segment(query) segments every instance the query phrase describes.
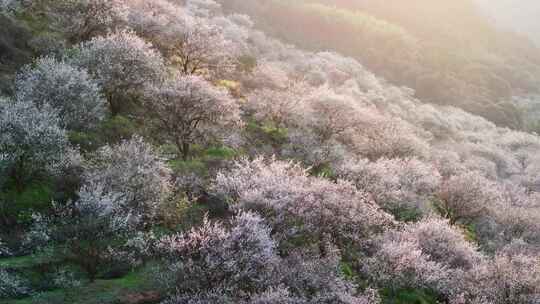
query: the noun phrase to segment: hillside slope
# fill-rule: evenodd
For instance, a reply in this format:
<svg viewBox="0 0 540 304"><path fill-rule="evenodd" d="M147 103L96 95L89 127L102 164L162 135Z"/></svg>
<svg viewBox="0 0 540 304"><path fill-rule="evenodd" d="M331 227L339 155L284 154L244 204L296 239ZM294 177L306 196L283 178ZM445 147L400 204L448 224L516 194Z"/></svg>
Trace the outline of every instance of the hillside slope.
<svg viewBox="0 0 540 304"><path fill-rule="evenodd" d="M224 7L251 15L260 28L291 43L312 50L335 50L358 60L377 74L398 85L404 85L415 89L416 95L425 102L457 106L473 113L481 115L501 125L517 128L524 127L519 111L511 101L512 96L538 92L540 75L540 51L527 40L495 28L470 0L450 1L395 1L391 3L376 1L341 1L307 0L287 1L273 0L268 1L223 1Z"/></svg>
<svg viewBox="0 0 540 304"><path fill-rule="evenodd" d="M419 27L409 11L369 4L371 10L324 5L323 0L224 0L225 7L212 0L51 0L29 1L0 1L0 12L15 28L30 28L28 36L4 32L13 55L6 57L10 90L0 95L0 303L17 304L487 304L537 304L540 293L540 135L499 126L521 127L522 116L507 98L535 83L534 60L523 55L535 49L519 38L499 33L473 14L470 21L486 25L477 29L489 35L476 42L474 33L456 31L435 39L447 23ZM421 0L417 8L443 18L448 12ZM18 49L32 50L29 56L16 57ZM449 3L445 8L475 12ZM506 66L512 60L530 65ZM6 2L15 9L1 9Z"/></svg>

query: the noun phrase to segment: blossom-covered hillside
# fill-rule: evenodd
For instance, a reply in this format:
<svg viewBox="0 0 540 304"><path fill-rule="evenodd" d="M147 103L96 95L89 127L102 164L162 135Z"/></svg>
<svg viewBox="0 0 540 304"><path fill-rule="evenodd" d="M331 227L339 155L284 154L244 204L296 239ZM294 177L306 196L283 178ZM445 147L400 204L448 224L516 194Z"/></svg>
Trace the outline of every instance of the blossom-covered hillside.
<svg viewBox="0 0 540 304"><path fill-rule="evenodd" d="M8 60L15 73L5 72L6 90L0 101L0 303L20 303L307 304L445 303L456 304L536 304L540 299L540 137L533 132L534 114L535 58L521 58L506 76L524 73L531 82L477 82L472 92L480 93L461 103L437 102L406 86L410 76L393 77L405 61L383 61L378 52L407 53L402 43L418 41L405 26L382 20L374 11L359 12L349 7L330 10L326 4L291 3L274 0L265 2L271 13L264 18L256 4L233 1L193 0L52 0L28 1L0 1L1 17L27 32L32 43L22 45L34 59ZM361 32L370 49L366 52L327 47L327 42L343 30L320 26L322 20L337 20L336 13L345 26ZM316 33L307 28L282 28L296 22L267 19L290 5L289 15L324 31ZM411 67L458 76L441 67L410 61ZM455 87L444 93L453 101L469 91ZM435 52L416 48L410 57L423 60ZM516 109L491 112L504 99ZM489 101L486 112L471 111L470 103L481 104ZM505 59L532 51L527 46ZM490 61L484 67L495 70L502 67ZM530 105L526 116L517 110ZM388 45L399 35L401 43ZM504 47L499 55L514 51Z"/></svg>

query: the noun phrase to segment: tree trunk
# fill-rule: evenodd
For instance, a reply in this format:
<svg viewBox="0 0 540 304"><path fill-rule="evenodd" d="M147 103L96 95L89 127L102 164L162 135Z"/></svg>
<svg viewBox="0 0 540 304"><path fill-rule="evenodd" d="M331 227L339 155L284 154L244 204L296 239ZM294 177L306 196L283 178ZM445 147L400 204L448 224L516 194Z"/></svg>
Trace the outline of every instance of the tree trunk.
<svg viewBox="0 0 540 304"><path fill-rule="evenodd" d="M109 106L112 118L113 117L119 116L118 115L120 111L118 104L117 106L117 102L116 99L115 101L113 96L111 96L109 102Z"/></svg>
<svg viewBox="0 0 540 304"><path fill-rule="evenodd" d="M9 175L12 179L14 183L15 189L19 194L23 192L25 188L24 176L23 175L24 169L24 165L22 160L19 160L12 169Z"/></svg>
<svg viewBox="0 0 540 304"><path fill-rule="evenodd" d="M189 143L183 142L181 143L177 143L178 148L180 153L182 157L182 160L185 161L189 160L190 148L190 147Z"/></svg>
<svg viewBox="0 0 540 304"><path fill-rule="evenodd" d="M85 266L88 276L90 283L94 283L97 277L98 271L99 260L98 253L91 249L91 253L89 255L88 260Z"/></svg>

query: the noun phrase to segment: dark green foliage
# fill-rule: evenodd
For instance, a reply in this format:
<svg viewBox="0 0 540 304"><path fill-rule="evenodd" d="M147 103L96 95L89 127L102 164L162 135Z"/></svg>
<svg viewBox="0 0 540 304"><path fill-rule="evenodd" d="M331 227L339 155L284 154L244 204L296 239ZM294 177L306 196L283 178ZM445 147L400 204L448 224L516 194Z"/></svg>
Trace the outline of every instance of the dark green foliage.
<svg viewBox="0 0 540 304"><path fill-rule="evenodd" d="M439 303L436 296L433 292L428 290L412 289L403 289L395 291L389 289L385 289L381 292L383 296L383 304L435 304Z"/></svg>
<svg viewBox="0 0 540 304"><path fill-rule="evenodd" d="M99 147L98 146L100 139L98 138L98 134L96 134L92 132L88 133L89 132L80 132L72 131L68 133L69 140L72 145L80 147L82 151L90 151L95 150Z"/></svg>
<svg viewBox="0 0 540 304"><path fill-rule="evenodd" d="M238 58L240 71L249 73L250 72L255 68L257 64L257 60L255 57L251 56L243 55Z"/></svg>
<svg viewBox="0 0 540 304"><path fill-rule="evenodd" d="M415 207L408 205L403 204L401 205L392 205L392 208L384 208L387 210L384 210L388 212L393 215L394 215L395 219L404 222L415 222L421 219L423 215L423 211L416 207Z"/></svg>
<svg viewBox="0 0 540 304"><path fill-rule="evenodd" d="M9 183L4 187L0 193L0 227L6 227L6 231L9 229L9 225L15 223L26 224L30 222L32 213L42 211L48 208L55 196L54 184L51 180L34 182L26 186L22 193Z"/></svg>
<svg viewBox="0 0 540 304"><path fill-rule="evenodd" d="M194 174L198 176L205 177L211 176L214 172L222 167L225 162L238 156L239 152L231 148L223 146L219 147L210 147L206 149L196 145L192 149L192 158L187 160L176 159L175 155L177 155L177 149L171 145L162 146L162 153L169 155L173 158L167 163L176 175Z"/></svg>
<svg viewBox="0 0 540 304"><path fill-rule="evenodd" d="M98 134L100 141L112 144L131 138L137 130L137 124L133 120L126 116L116 115L117 116L111 117L103 122Z"/></svg>
<svg viewBox="0 0 540 304"><path fill-rule="evenodd" d="M284 141L287 137L287 129L283 128L277 127L269 123L260 126L260 131L261 131L265 134L273 141L277 143L280 142Z"/></svg>
<svg viewBox="0 0 540 304"><path fill-rule="evenodd" d="M318 176L331 179L335 179L336 175L330 165L326 164L322 164L318 166L311 168L310 173L315 176Z"/></svg>
<svg viewBox="0 0 540 304"><path fill-rule="evenodd" d="M261 123L254 120L250 120L247 124L245 130L245 135L249 141L249 145L256 148L261 148L267 146L272 147L274 154L278 154L281 149L280 148L287 142L288 136L288 130L285 128L276 127L271 123Z"/></svg>
<svg viewBox="0 0 540 304"><path fill-rule="evenodd" d="M32 54L28 48L27 42L32 36L29 28L22 23L15 19L6 15L0 14L0 63L2 64L14 66L19 66L30 61Z"/></svg>
<svg viewBox="0 0 540 304"><path fill-rule="evenodd" d="M131 272L132 268L130 265L122 263L114 263L108 267L102 271L102 272L99 276L101 278L106 280L115 279L121 278L127 275Z"/></svg>
<svg viewBox="0 0 540 304"><path fill-rule="evenodd" d="M106 118L95 131L79 132L73 131L68 133L71 145L79 147L84 152L91 152L107 144L115 144L119 143L123 140L128 140L135 134L141 132L141 126L137 124L137 122L127 116L118 115Z"/></svg>
<svg viewBox="0 0 540 304"><path fill-rule="evenodd" d="M206 164L202 161L198 159L186 160L188 161L180 160L171 160L168 164L171 169L178 175L185 174L194 173L198 175L200 174L204 175L207 171Z"/></svg>
<svg viewBox="0 0 540 304"><path fill-rule="evenodd" d="M467 240L473 243L477 243L479 240L477 234L477 228L475 224L469 224L467 225L462 225L461 228L463 229L461 229L464 235Z"/></svg>
<svg viewBox="0 0 540 304"><path fill-rule="evenodd" d="M174 201L167 202L163 208L164 212L161 219L162 223L162 227L157 227L168 232L175 231L189 231L192 227L196 227L203 223L204 218L210 211L209 207L194 201L188 201L184 196Z"/></svg>
<svg viewBox="0 0 540 304"><path fill-rule="evenodd" d="M36 56L43 55L42 51L48 51L38 41L43 37L52 36L58 41L62 41L62 37L50 31L49 22L45 15L39 12L43 12L43 6L48 0L41 0L39 1L26 1L27 8L18 13L14 16L10 16L0 13L0 95L12 93L12 81L18 69L24 65L31 62L32 58Z"/></svg>

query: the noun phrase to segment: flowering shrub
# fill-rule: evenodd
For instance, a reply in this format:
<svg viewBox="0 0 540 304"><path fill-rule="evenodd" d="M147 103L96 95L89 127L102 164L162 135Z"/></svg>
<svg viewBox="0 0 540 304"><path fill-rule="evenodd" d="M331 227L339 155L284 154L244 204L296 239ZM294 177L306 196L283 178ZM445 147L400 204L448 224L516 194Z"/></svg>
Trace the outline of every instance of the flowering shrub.
<svg viewBox="0 0 540 304"><path fill-rule="evenodd" d="M66 132L59 126L60 122L57 112L47 105L40 108L28 101L7 101L0 99L0 171L3 177L9 176L13 180L18 191L22 191L29 180L34 179L41 175L55 173L55 169L62 163L69 148Z"/></svg>
<svg viewBox="0 0 540 304"><path fill-rule="evenodd" d="M61 125L67 129L80 131L94 128L104 117L106 110L106 103L95 80L91 79L85 70L73 67L66 63L57 61L49 57L39 58L34 64L25 67L17 76L16 85L17 90L16 95L17 99L31 102L40 107L47 103L59 113Z"/></svg>
<svg viewBox="0 0 540 304"><path fill-rule="evenodd" d="M23 68L16 78L14 100L0 99L0 175L2 204L2 212L11 208L11 195L25 197L33 182L50 181L55 202L50 210L32 216L33 225L17 253L50 247L62 259L81 267L92 281L108 266L154 266L169 293L165 304L379 304L378 292L362 288L364 284L378 287L387 300L402 291L419 290L449 304L540 304L540 164L540 136L501 128L491 122L455 108L430 104L416 99L414 90L394 86L365 69L358 61L333 52L308 52L280 42L255 29L261 22L228 10L233 0L128 0L0 1L0 14L9 22L27 23L36 32L34 26L48 19L54 24L32 39L20 39L34 52L53 52L56 57L44 57ZM170 170L151 144L140 137L105 146L83 156L68 144L67 129L73 141L89 142L98 126L104 140L111 143L136 129L160 144L174 145L185 162L177 161L176 168L202 173L182 176L172 185ZM204 149L216 145L235 146L241 154L255 157L226 164L215 177L213 167L216 152ZM26 282L9 270L0 270L0 298L28 294ZM54 286L69 287L75 277L62 270L48 277ZM158 238L149 228L176 228L183 232ZM202 220L204 210L221 221ZM189 162L189 158L204 150L207 154ZM446 220L430 215L434 207ZM76 45L63 54L61 50L67 43ZM0 244L0 256L10 252ZM249 125L243 132L238 132L244 121ZM108 111L113 117L101 124ZM2 56L9 66L10 56Z"/></svg>
<svg viewBox="0 0 540 304"><path fill-rule="evenodd" d="M429 210L430 203L441 184L441 176L436 168L415 158L411 159L382 159L372 162L365 160L350 159L344 162L337 171L340 177L354 182L357 187L371 194L374 200L384 209L393 212L396 216L400 216L399 212L405 209L414 209L424 211Z"/></svg>
<svg viewBox="0 0 540 304"><path fill-rule="evenodd" d="M22 296L30 294L30 289L26 286L28 282L26 282L16 275L11 273L4 269L0 269L0 299L4 298L8 298Z"/></svg>
<svg viewBox="0 0 540 304"><path fill-rule="evenodd" d="M171 189L171 183L170 171L151 145L147 143L140 137L136 136L115 146L106 146L98 150L94 158L85 165L85 179L88 184L97 184L102 185L104 193L121 194L122 202L121 208L127 214L141 218L143 224L149 224L156 214L161 203L169 196Z"/></svg>
<svg viewBox="0 0 540 304"><path fill-rule="evenodd" d="M157 243L157 252L166 258L173 273L171 280L165 283L178 293L193 295L201 292L207 293L214 289L224 290L237 296L246 295L263 291L267 286L272 284L278 262L278 257L275 250L276 246L270 235L270 230L257 215L250 213L241 213L232 219L232 227L229 231L220 223L212 223L206 220L201 227L187 233L165 237Z"/></svg>
<svg viewBox="0 0 540 304"><path fill-rule="evenodd" d="M151 120L151 126L163 133L166 140L175 145L184 160L188 159L193 144L206 144L216 142L222 142L226 134L241 124L240 110L236 101L231 98L226 90L217 87L197 76L185 76L177 75L158 84L147 85L145 89L145 104L146 114Z"/></svg>
<svg viewBox="0 0 540 304"><path fill-rule="evenodd" d="M197 75L209 78L229 72L235 67L236 46L225 38L222 27L215 24L212 19L200 15L201 11L209 11L205 9L200 10L201 6L192 1L188 2L186 8L181 8L167 1L162 0L150 2L138 0L128 2L128 25L138 34L152 42L171 63L184 75Z"/></svg>
<svg viewBox="0 0 540 304"><path fill-rule="evenodd" d="M356 189L351 183L344 181L332 182L322 178L309 177L305 169L294 163L258 158L252 161L243 160L236 163L231 171L218 173L214 187L215 192L230 199L233 208L239 210L249 210L259 212L267 218L277 239L283 241L289 241L300 238L307 242L319 242L330 236L332 242L341 245L359 245L372 234L382 231L393 224L393 218L378 208L369 198L367 194Z"/></svg>
<svg viewBox="0 0 540 304"><path fill-rule="evenodd" d="M123 0L103 0L65 1L61 1L53 2L53 8L50 13L51 17L56 28L65 34L72 43L75 43L87 40L97 35L103 34L121 27L126 20L125 12L126 8Z"/></svg>
<svg viewBox="0 0 540 304"><path fill-rule="evenodd" d="M79 199L65 206L55 205L54 216L44 217L36 217L35 228L40 230L36 233L31 233L36 236L42 236L45 240L64 244L63 248L59 247L56 253L78 265L88 274L90 281L94 281L101 267L112 261L115 253L111 251L111 243L120 242L131 234L136 226L138 219L122 211L123 199L121 194L106 192L103 185L93 184L82 187L78 194Z"/></svg>
<svg viewBox="0 0 540 304"><path fill-rule="evenodd" d="M106 95L111 113L115 115L126 109L131 99L139 95L143 85L150 82L159 81L165 68L162 56L153 49L152 45L129 31L121 31L93 38L76 46L73 51L73 55L69 62L76 66L86 69L97 81Z"/></svg>
<svg viewBox="0 0 540 304"><path fill-rule="evenodd" d="M457 303L468 303L467 300L476 303L482 300L486 303L505 304L528 304L537 302L540 295L539 285L540 281L540 273L539 260L537 252L521 252L512 250L508 251L503 249L488 262L478 264L475 268L471 270L463 283L464 287L464 291L462 294L462 301Z"/></svg>
<svg viewBox="0 0 540 304"><path fill-rule="evenodd" d="M365 293L359 294L356 292L357 286L345 279L342 274L340 267L340 261L341 257L338 251L330 245L321 245L325 247L324 252L324 256L321 257L318 252L304 249L300 251L296 251L284 259L281 265L282 283L292 295L298 299L305 299L307 303L338 303L342 304L363 303L378 303L378 298L376 292L368 289Z"/></svg>
<svg viewBox="0 0 540 304"><path fill-rule="evenodd" d="M482 256L473 245L466 241L462 233L451 226L445 220L434 218L427 218L419 222L407 225L402 230L386 232L378 243L378 250L366 265L367 273L382 286L396 290L402 288L425 288L434 290L444 296L451 298L462 292L461 281L465 278L465 274L484 261Z"/></svg>
<svg viewBox="0 0 540 304"><path fill-rule="evenodd" d="M501 195L499 187L496 183L489 180L476 171L472 171L451 177L443 183L440 193L438 194L439 202L438 207L444 216L450 219L453 224L459 221L469 222L476 219L481 216L486 215L501 199Z"/></svg>
<svg viewBox="0 0 540 304"><path fill-rule="evenodd" d="M241 212L230 221L231 228L227 229L220 222L212 223L206 220L201 227L194 229L188 233L165 237L157 243L157 251L165 260L172 275L165 276L164 283L176 292L166 303L176 304L181 303L341 303L345 304L360 303L377 303L377 297L370 291L364 295L355 295L354 285L348 282L341 276L339 264L340 256L334 249L326 248L326 257L320 258L317 254L297 251L285 259L277 255L277 245L270 236L270 228L266 226L260 217L252 213Z"/></svg>

